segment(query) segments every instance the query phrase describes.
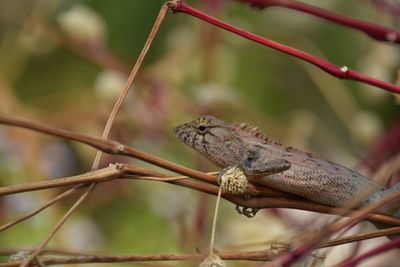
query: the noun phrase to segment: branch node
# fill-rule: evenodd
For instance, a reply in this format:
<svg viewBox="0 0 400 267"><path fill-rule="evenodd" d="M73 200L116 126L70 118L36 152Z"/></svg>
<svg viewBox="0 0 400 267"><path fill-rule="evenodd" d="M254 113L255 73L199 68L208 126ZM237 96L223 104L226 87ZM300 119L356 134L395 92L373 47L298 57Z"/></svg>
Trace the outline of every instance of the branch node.
<svg viewBox="0 0 400 267"><path fill-rule="evenodd" d="M347 73L349 69L348 68L347 66L342 66L340 69L341 72L346 73Z"/></svg>
<svg viewBox="0 0 400 267"><path fill-rule="evenodd" d="M173 10L176 9L180 1L181 0L172 0L174 1L170 1L166 2L166 4L169 8Z"/></svg>
<svg viewBox="0 0 400 267"><path fill-rule="evenodd" d="M390 32L386 34L385 37L386 40L391 43L395 43L397 39L397 34L394 32Z"/></svg>
<svg viewBox="0 0 400 267"><path fill-rule="evenodd" d="M110 164L109 166L112 167L110 166L115 166L116 169L121 170L123 169L124 165L125 164L119 163L113 163L115 164L111 163Z"/></svg>
<svg viewBox="0 0 400 267"><path fill-rule="evenodd" d="M120 153L124 151L125 147L121 144L119 144L116 148L117 152Z"/></svg>

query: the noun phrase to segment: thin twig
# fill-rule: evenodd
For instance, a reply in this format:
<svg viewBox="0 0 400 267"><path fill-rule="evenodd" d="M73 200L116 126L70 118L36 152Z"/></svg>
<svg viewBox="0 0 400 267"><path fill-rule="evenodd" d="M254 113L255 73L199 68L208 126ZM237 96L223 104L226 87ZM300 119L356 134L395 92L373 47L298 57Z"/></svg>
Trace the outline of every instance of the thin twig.
<svg viewBox="0 0 400 267"><path fill-rule="evenodd" d="M85 143L109 153L116 154L121 154L137 158L156 165L209 183L216 184L216 180L215 176L187 168L182 166L134 149L123 145L117 142L105 139L78 134L50 127L43 124L27 120L4 115L0 115L0 121L6 124L30 129L56 136ZM248 188L250 194L254 196L266 196L266 197L254 199L245 199L230 195L223 195L224 198L238 205L254 208L282 208L282 207L334 214L344 214L346 210L344 209L328 207L320 204L302 200L298 202L299 197L271 189L267 187L258 187L252 186ZM172 181L171 183L180 185L203 192L215 195L217 194L217 187L211 187L201 183L182 180L184 181ZM368 220L393 225L399 225L400 220L382 215L375 214L367 216ZM141 173L145 176L167 177L159 173L138 168L133 166L126 165L122 167L127 171L132 171L133 174ZM277 199L271 197L284 197L285 199Z"/></svg>
<svg viewBox="0 0 400 267"><path fill-rule="evenodd" d="M305 200L297 199L295 195L293 198L283 197L285 198L277 197L266 197L244 198L230 194L222 194L223 198L235 204L251 208L263 209L266 208L284 208L297 209L343 216L345 213L347 216L351 216L356 212L347 210L349 209L331 207ZM167 182L199 191L216 196L218 193L218 186L211 186L207 184L185 179L175 179ZM387 225L397 226L400 225L400 219L380 214L368 214L366 218L372 222L378 222ZM157 172L140 168L135 166L123 164L121 168L128 172L140 175L150 175L156 177L172 177L167 175ZM178 176L177 178L186 178L183 176ZM216 173L207 173L209 174L216 175Z"/></svg>
<svg viewBox="0 0 400 267"><path fill-rule="evenodd" d="M338 78L342 79L353 80L376 86L388 91L399 94L400 92L400 87L390 83L370 77L352 70L345 66L340 67L330 62L294 48L287 46L281 44L255 34L248 32L210 16L188 5L181 0L175 5L171 5L171 9L175 12L181 12L198 18L223 29L241 36L245 38L269 47L308 62L316 66L326 72Z"/></svg>
<svg viewBox="0 0 400 267"><path fill-rule="evenodd" d="M315 248L324 248L347 244L354 242L362 241L379 237L396 235L400 234L400 227L394 227L386 229L377 230L365 233L356 234L334 239L327 241L322 242ZM263 246L273 244L279 244L288 248L292 247L292 244L288 242L272 241L264 242L266 241L260 241L256 242L251 242L224 246L230 249L236 248L237 249L243 249L258 246L256 247ZM2 251L0 249L0 256ZM11 252L7 253L11 255Z"/></svg>
<svg viewBox="0 0 400 267"><path fill-rule="evenodd" d="M109 117L102 136L105 139L107 139L111 130L111 128L115 120L115 118L123 103L130 89L137 74L148 51L168 11L169 7L165 3L161 8L152 29L138 58L130 74L121 94L117 100ZM93 170L98 168L102 152L103 151L99 150L96 155L92 168Z"/></svg>
<svg viewBox="0 0 400 267"><path fill-rule="evenodd" d="M96 255L93 253L89 253L87 252L83 253L80 251L76 251L56 249L48 248L49 249L45 249L47 248L43 249L40 255L49 255L68 256L78 256ZM0 256L9 256L18 252L23 251L32 251L35 249L33 248L1 248L0 251Z"/></svg>
<svg viewBox="0 0 400 267"><path fill-rule="evenodd" d="M183 261L199 259L203 259L206 255L199 253L194 254L160 254L142 255L144 254L136 255L89 255L85 256L55 257L51 257L45 256L41 257L41 261L45 264L66 264L89 263L104 263L111 262L109 263L124 262L147 261ZM276 249L248 252L219 252L218 255L221 259L230 260L247 260L266 261L270 260L286 250L286 248L276 248ZM0 267L6 267L19 266L23 261L15 261L8 263L0 264Z"/></svg>
<svg viewBox="0 0 400 267"><path fill-rule="evenodd" d="M358 256L350 259L337 265L337 267L350 267L354 266L368 258L384 252L391 249L400 247L400 237L396 238L383 244L377 247Z"/></svg>
<svg viewBox="0 0 400 267"><path fill-rule="evenodd" d="M400 165L400 155L396 156L389 161L382 165L380 169L376 173L374 176L375 185L374 183L364 186L360 192L354 194L353 198L345 202L343 206L344 210L348 210L349 211L357 207L362 200L367 196L378 189L376 188L381 184L386 184L388 177L398 169ZM343 214L339 214L341 217L346 216L347 211ZM340 218L336 218L332 223L336 222L340 220Z"/></svg>
<svg viewBox="0 0 400 267"><path fill-rule="evenodd" d="M340 245L343 244L347 244L353 242L365 240L379 237L392 235L396 235L400 234L400 227L393 227L393 228L378 230L366 233L363 233L344 237L324 242L317 246L318 248L322 248Z"/></svg>
<svg viewBox="0 0 400 267"><path fill-rule="evenodd" d="M92 182L107 181L118 177L125 173L124 171L115 165L112 165L109 167L93 171L80 175L74 176L43 181L34 182L26 184L0 187L0 196L4 195L17 193L44 189L85 183Z"/></svg>
<svg viewBox="0 0 400 267"><path fill-rule="evenodd" d="M165 17L169 8L165 3L160 10L155 23L141 52L138 59L135 64L122 92L117 101L108 119L104 130L102 135L103 139L107 139L111 130L111 128L114 122L116 115L121 107L124 100L127 95L137 73L140 68L143 61L152 42L153 42L154 38L157 33L159 28ZM96 183L92 183L88 188L78 200L65 215L49 235L47 239L36 249L22 265L22 267L29 265L32 260L37 256L46 245L47 243L68 218L69 216L90 193L95 189ZM102 150L98 150L95 157L94 161L92 165L92 170L97 170L99 166L102 154Z"/></svg>
<svg viewBox="0 0 400 267"><path fill-rule="evenodd" d="M396 155L400 150L400 114L397 115L386 130L378 137L376 142L372 146L369 150L368 154L360 164L362 166L369 169L368 171L372 173L376 172L378 168L388 160Z"/></svg>
<svg viewBox="0 0 400 267"><path fill-rule="evenodd" d="M140 54L138 59L135 64L122 92L117 101L108 119L104 130L102 135L103 139L107 139L110 132L116 116L125 98L128 93L131 86L141 65L154 38L157 33L160 26L163 21L168 10L168 7L165 3L161 8L155 23L143 48ZM29 257L22 265L22 267L29 265L31 261L35 258L46 245L47 243L68 218L72 213L95 188L97 183L92 183L79 199L75 203L50 233L46 239L42 243ZM97 170L99 166L102 153L102 150L98 150L92 166L92 170Z"/></svg>
<svg viewBox="0 0 400 267"><path fill-rule="evenodd" d="M212 225L210 242L209 253L208 257L209 256L213 255L214 251L215 241L216 225L217 221L218 213L220 202L222 191L222 189L220 185L218 192L218 194L216 200L215 208Z"/></svg>
<svg viewBox="0 0 400 267"><path fill-rule="evenodd" d="M294 10L310 14L334 23L354 29L362 32L366 34L375 40L387 42L400 44L400 32L394 29L387 27L364 21L346 16L342 15L320 8L307 4L296 1L290 0L235 0L238 1L243 2L262 9L268 7L273 6L277 6Z"/></svg>
<svg viewBox="0 0 400 267"><path fill-rule="evenodd" d="M143 258L151 258L151 255L99 255L91 253L86 253L53 249L44 249L41 254L52 254L60 256L81 256L85 257L90 256L96 258L103 257L103 259L108 258L109 262L117 262L139 260L146 260ZM400 227L395 227L395 228L373 231L373 232L354 235L343 238L336 239L322 243L317 248L322 248L344 244L378 237L390 234L396 234L400 233ZM228 256L235 254L240 259L246 257L251 260L266 260L265 258L261 259L259 257L267 252L273 252L270 250L260 252L246 252L217 253L225 259L233 259ZM32 251L33 249L26 248L22 249L4 249L0 249L0 255L10 255L22 250L27 251ZM198 258L203 258L204 254L188 254L195 256L193 258L189 257L185 258L189 260L195 258L199 255ZM77 259L69 258L69 263L78 263ZM286 251L286 248L281 247L276 255ZM167 259L174 260L171 258L167 258L172 254L166 254L164 259L158 259L161 260L168 260ZM1 266L16 266L16 262L12 262L11 265L0 265ZM254 258L250 258L249 254L254 255L257 253L258 256ZM179 257L177 253L175 260L185 260ZM46 257L41 259L46 263L48 263ZM159 255L153 257L153 259L162 257ZM179 254L184 258L184 254ZM88 258L85 262L90 262ZM48 260L51 260L50 256Z"/></svg>
<svg viewBox="0 0 400 267"><path fill-rule="evenodd" d="M78 190L83 187L83 185L79 185L81 186L74 187L55 197L36 209L31 212L16 219L8 223L7 223L0 227L0 232L1 232L21 222L30 218L52 205L59 201L60 201L70 196L76 192Z"/></svg>
<svg viewBox="0 0 400 267"><path fill-rule="evenodd" d="M114 141L98 137L94 137L81 134L74 133L64 130L48 126L44 124L16 117L0 114L0 123L29 129L43 133L80 142L91 146L104 152L112 154L118 154L136 158L169 170L192 177L211 184L216 184L216 179L214 176L192 169L188 168L138 150ZM265 195L272 196L289 197L294 198L291 195L280 191L269 188L267 184L261 180L257 182L264 187L249 185L248 190L249 195Z"/></svg>
<svg viewBox="0 0 400 267"><path fill-rule="evenodd" d="M397 191L386 197L374 203L372 203L354 212L352 216L343 221L339 221L329 226L328 233L333 233L340 230L353 225L357 223L370 213L374 212L379 209L386 206L390 205L400 200L400 191Z"/></svg>
<svg viewBox="0 0 400 267"><path fill-rule="evenodd" d="M42 242L30 255L21 265L21 267L25 267L29 266L32 261L40 254L42 250L58 230L60 228L73 212L86 198L92 191L94 189L95 185L93 182L89 187L89 189L84 192L81 196L68 211L62 218L54 228Z"/></svg>
<svg viewBox="0 0 400 267"><path fill-rule="evenodd" d="M400 190L387 197L376 202L366 206L354 212L352 216L342 221L336 222L327 227L322 229L313 236L306 242L298 248L281 256L275 261L268 266L274 266L274 264L278 264L282 266L288 266L292 264L298 260L315 247L325 238L334 233L340 230L351 226L363 219L371 213L385 206L392 204L400 199Z"/></svg>

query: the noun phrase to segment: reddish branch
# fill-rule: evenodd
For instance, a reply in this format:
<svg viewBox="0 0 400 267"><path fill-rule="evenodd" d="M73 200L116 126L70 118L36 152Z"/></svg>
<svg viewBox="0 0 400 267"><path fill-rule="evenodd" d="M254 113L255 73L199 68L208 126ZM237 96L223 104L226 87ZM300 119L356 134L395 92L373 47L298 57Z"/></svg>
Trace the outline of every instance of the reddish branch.
<svg viewBox="0 0 400 267"><path fill-rule="evenodd" d="M330 62L307 53L281 44L265 38L243 30L217 19L191 7L182 1L170 1L169 6L175 13L179 12L187 14L198 18L209 23L253 41L277 50L308 62L318 67L328 73L338 78L342 79L353 80L373 85L394 93L400 93L400 87L387 82L370 77L352 70L345 66L340 67Z"/></svg>
<svg viewBox="0 0 400 267"><path fill-rule="evenodd" d="M299 2L295 1L283 0L235 0L238 1L243 2L262 9L268 7L273 6L277 6L286 8L310 14L321 18L334 23L338 24L363 32L372 38L377 40L400 44L400 32L393 29L368 22L331 12L314 6Z"/></svg>
<svg viewBox="0 0 400 267"><path fill-rule="evenodd" d="M378 138L376 143L375 143L365 159L361 165L366 166L370 169L372 173L378 170L378 169L383 163L387 161L391 158L400 153L400 116L398 116L387 130Z"/></svg>
<svg viewBox="0 0 400 267"><path fill-rule="evenodd" d="M332 234L340 230L348 228L353 226L364 218L370 213L375 211L380 208L391 204L399 201L400 197L400 191L396 191L396 192L385 198L376 202L366 206L356 211L351 217L346 219L342 221L338 221L332 224L327 227L322 229L311 236L310 240L305 242L300 246L294 250L286 253L276 259L275 264L282 266L289 266L307 254L320 243L323 239L328 237ZM268 266L275 266L273 263Z"/></svg>
<svg viewBox="0 0 400 267"><path fill-rule="evenodd" d="M370 257L381 253L394 248L400 248L400 237L385 243L379 246L378 247L358 256L341 263L336 267L347 267L356 266L357 264Z"/></svg>
<svg viewBox="0 0 400 267"><path fill-rule="evenodd" d="M49 264L83 263L106 262L120 262L143 261L168 260L187 260L200 259L205 257L204 254L164 254L142 255L105 255L91 254L79 252L53 249L44 249L41 254L41 262ZM217 252L218 255L227 260L253 260L264 261L269 260L280 254L285 253L288 249L285 247L260 251L238 252ZM385 235L389 233L394 234L399 233L400 227L395 228L375 231L368 233L364 233L350 236L343 238L336 239L320 244L317 248L323 248L367 239ZM5 256L17 253L19 251L32 251L32 249L26 248L21 249L0 249L0 255ZM7 264L0 264L0 266L18 266L18 262L11 262ZM287 242L288 247L291 245Z"/></svg>

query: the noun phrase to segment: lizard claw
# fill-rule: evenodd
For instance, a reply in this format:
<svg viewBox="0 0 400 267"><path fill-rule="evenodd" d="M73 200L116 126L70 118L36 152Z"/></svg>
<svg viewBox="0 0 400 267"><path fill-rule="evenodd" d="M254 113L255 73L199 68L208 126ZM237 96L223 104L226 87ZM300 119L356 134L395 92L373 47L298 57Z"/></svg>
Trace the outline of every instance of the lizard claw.
<svg viewBox="0 0 400 267"><path fill-rule="evenodd" d="M240 210L241 206L237 205L235 206L235 210L236 210L238 214L243 214L242 210L241 209Z"/></svg>
<svg viewBox="0 0 400 267"><path fill-rule="evenodd" d="M242 214L249 218L250 218L254 217L257 213L259 209L255 208L242 207L238 205L236 205L235 210L240 214Z"/></svg>

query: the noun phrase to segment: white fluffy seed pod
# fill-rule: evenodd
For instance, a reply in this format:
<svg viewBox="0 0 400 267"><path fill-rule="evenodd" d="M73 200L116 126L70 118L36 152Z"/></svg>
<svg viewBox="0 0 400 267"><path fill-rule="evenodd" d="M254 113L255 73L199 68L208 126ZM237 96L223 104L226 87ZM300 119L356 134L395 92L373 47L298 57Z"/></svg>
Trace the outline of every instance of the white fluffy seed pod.
<svg viewBox="0 0 400 267"><path fill-rule="evenodd" d="M222 170L219 175L217 180L221 187L224 192L228 192L235 195L243 195L247 193L247 191L248 181L246 176L242 169L236 166L232 167L228 167Z"/></svg>

